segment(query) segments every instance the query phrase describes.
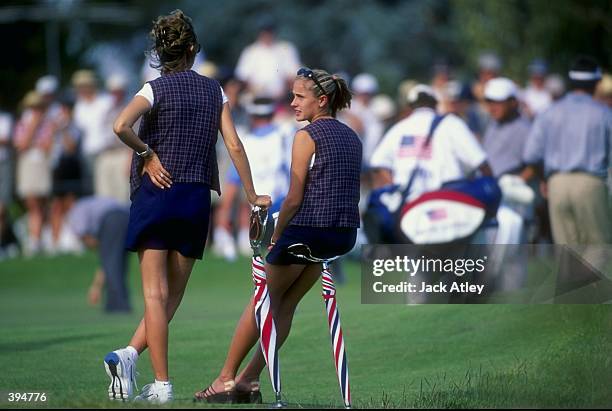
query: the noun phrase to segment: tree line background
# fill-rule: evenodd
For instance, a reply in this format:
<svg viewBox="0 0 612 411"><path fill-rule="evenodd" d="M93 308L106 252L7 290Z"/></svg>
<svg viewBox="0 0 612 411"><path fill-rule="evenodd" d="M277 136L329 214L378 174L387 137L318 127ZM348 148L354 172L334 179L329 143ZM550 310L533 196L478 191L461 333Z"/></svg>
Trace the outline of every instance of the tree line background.
<svg viewBox="0 0 612 411"><path fill-rule="evenodd" d="M68 85L72 71L85 67L103 71L122 66L137 78L147 45L147 33L155 16L180 8L192 17L207 59L231 70L243 48L254 40L262 16L276 20L279 37L291 41L297 46L305 65L346 72L351 75L366 71L378 76L382 90L394 95L398 83L407 77L427 82L436 63L450 64L457 79L469 80L477 69L477 56L484 51L496 52L503 60L503 73L520 81L526 80L528 63L536 57L545 59L553 72L565 73L575 54L594 55L608 72L612 64L612 0L378 0L296 0L279 2L275 0L193 0L165 1L135 0L118 3L76 0L23 2L8 0L0 5L0 36L5 47L0 64L0 105L13 112L18 102L40 76L50 72L59 76L63 85Z"/></svg>

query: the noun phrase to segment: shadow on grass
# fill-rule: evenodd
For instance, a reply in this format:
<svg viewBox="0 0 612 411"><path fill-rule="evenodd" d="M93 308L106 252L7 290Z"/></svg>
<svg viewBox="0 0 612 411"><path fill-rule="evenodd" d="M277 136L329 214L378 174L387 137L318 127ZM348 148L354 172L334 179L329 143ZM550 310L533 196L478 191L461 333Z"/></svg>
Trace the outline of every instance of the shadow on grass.
<svg viewBox="0 0 612 411"><path fill-rule="evenodd" d="M47 349L52 346L86 340L93 340L91 339L112 335L112 333L89 333L89 334L66 336L28 341L19 341L4 343L0 343L0 352L29 351L34 351Z"/></svg>

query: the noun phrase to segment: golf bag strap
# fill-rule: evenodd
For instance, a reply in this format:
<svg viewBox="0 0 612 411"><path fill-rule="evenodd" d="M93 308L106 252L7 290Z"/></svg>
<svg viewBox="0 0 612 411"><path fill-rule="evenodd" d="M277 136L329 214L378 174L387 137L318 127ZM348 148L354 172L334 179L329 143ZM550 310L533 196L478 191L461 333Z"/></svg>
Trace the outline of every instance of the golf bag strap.
<svg viewBox="0 0 612 411"><path fill-rule="evenodd" d="M402 192L402 199L400 204L404 203L409 194L413 183L419 169L419 162L420 158L424 151L430 144L435 131L444 118L445 118L446 114L440 115L436 113L433 119L427 136L423 145L419 151L416 164L412 171L408 182L405 188ZM400 207L398 210L402 209Z"/></svg>

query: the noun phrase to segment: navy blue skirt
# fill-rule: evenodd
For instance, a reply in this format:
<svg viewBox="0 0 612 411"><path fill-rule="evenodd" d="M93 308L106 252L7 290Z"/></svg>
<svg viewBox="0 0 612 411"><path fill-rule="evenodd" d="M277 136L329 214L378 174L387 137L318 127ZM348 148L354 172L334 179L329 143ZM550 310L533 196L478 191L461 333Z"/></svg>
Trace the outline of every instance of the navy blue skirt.
<svg viewBox="0 0 612 411"><path fill-rule="evenodd" d="M209 228L211 198L209 185L201 183L173 183L171 188L161 189L154 185L146 174L142 177L142 184L134 194L130 210L126 248L131 251L136 251L144 249L175 250L184 256L197 259L202 259Z"/></svg>
<svg viewBox="0 0 612 411"><path fill-rule="evenodd" d="M303 258L293 255L287 250L289 246L297 244L303 244L309 247L312 256L318 259L326 259L331 258L345 254L351 250L355 245L357 234L357 228L331 227L315 227L289 225L283 231L280 237L275 244L266 257L266 261L270 264L277 265L304 264L313 264L313 262Z"/></svg>

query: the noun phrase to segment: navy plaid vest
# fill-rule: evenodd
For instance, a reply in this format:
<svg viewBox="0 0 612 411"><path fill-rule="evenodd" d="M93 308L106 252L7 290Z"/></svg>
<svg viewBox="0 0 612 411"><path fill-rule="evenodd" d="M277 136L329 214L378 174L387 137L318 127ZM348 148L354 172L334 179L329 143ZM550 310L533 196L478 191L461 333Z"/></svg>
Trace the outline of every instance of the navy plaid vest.
<svg viewBox="0 0 612 411"><path fill-rule="evenodd" d="M318 227L359 227L360 223L358 206L360 195L360 174L362 158L362 143L353 130L335 119L320 119L302 128L308 133L315 143L315 161L308 173L302 205L291 221L291 225Z"/></svg>
<svg viewBox="0 0 612 411"><path fill-rule="evenodd" d="M163 166L172 176L172 182L196 182L208 184L212 189L220 193L217 158L215 149L219 128L222 106L221 88L218 82L190 70L164 75L149 82L154 93L154 103L152 109L143 116L138 134L140 138L156 152ZM132 161L130 184L132 195L141 184L140 172L144 161L134 154Z"/></svg>

